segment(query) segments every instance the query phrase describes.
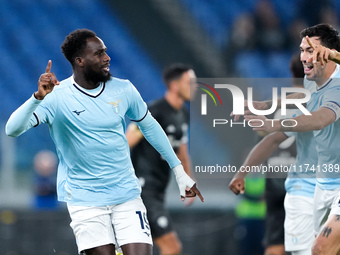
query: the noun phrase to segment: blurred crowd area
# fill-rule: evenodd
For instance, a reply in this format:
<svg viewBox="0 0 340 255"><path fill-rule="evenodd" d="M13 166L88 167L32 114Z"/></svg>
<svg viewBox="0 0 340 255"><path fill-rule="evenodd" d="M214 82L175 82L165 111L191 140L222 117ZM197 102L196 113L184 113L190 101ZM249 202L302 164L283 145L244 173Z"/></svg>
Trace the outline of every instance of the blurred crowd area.
<svg viewBox="0 0 340 255"><path fill-rule="evenodd" d="M237 77L290 77L289 68L289 60L292 54L299 51L300 37L301 30L307 27L320 23L328 23L338 29L339 24L338 17L340 13L340 5L339 1L331 0L320 1L316 0L289 0L285 1L275 0L230 0L226 1L222 0L202 0L198 1L192 0L183 0L183 2L216 45L223 53L225 57L224 60L227 66L227 75Z"/></svg>
<svg viewBox="0 0 340 255"><path fill-rule="evenodd" d="M227 61L232 61L233 65L230 66L230 71L241 77L245 75L248 77L289 77L288 66L289 60L294 52L298 52L301 40L300 33L304 28L320 23L328 23L338 29L339 1L328 0L324 1L310 0L277 1L273 0L259 0L254 2L253 10L241 12L233 21L226 45ZM244 65L253 71L243 70L243 65Z"/></svg>

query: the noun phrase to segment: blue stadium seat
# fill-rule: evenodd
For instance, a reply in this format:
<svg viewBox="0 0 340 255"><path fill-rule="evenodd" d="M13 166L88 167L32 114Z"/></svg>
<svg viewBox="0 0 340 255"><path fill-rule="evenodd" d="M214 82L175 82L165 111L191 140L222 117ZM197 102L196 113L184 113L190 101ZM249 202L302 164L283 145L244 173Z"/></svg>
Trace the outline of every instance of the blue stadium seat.
<svg viewBox="0 0 340 255"><path fill-rule="evenodd" d="M270 75L266 66L266 62L264 53L260 51L246 51L239 53L235 58L235 67L239 77L248 78L259 78L270 77Z"/></svg>

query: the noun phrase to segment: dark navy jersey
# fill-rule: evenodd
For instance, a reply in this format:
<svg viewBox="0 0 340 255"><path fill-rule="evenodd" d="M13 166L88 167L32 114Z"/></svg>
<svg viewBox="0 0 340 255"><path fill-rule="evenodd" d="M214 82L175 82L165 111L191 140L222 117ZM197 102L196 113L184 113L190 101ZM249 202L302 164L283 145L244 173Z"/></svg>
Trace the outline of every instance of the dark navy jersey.
<svg viewBox="0 0 340 255"><path fill-rule="evenodd" d="M150 191L155 191L163 195L170 178L171 170L168 164L154 148L148 143L146 139L141 139L143 140L133 148L131 152L131 157L137 176L140 180L143 191L147 190ZM174 109L164 98L152 102L149 106L149 109L154 118L157 120L165 132L175 152L177 153L179 148L183 143L187 143L188 137L188 130L189 114L188 110L184 107L178 110Z"/></svg>

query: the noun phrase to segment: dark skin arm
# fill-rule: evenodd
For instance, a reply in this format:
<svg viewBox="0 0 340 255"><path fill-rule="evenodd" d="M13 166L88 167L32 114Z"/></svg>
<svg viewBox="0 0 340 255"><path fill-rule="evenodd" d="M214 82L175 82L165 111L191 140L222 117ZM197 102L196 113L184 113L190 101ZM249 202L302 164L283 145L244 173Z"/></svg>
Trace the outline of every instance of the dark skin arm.
<svg viewBox="0 0 340 255"><path fill-rule="evenodd" d="M34 93L35 98L39 100L43 100L45 96L51 92L52 92L53 89L55 85L59 85L59 82L53 72L51 72L52 62L53 61L49 60L44 74L41 75L38 81L38 91Z"/></svg>
<svg viewBox="0 0 340 255"><path fill-rule="evenodd" d="M245 183L244 179L249 172L243 171L247 166L258 166L267 159L268 159L271 154L277 149L281 142L282 142L288 138L284 133L280 132L276 132L271 134L270 134L265 137L251 150L239 171L237 172L229 184L229 188L237 195L241 193L243 195L245 188Z"/></svg>

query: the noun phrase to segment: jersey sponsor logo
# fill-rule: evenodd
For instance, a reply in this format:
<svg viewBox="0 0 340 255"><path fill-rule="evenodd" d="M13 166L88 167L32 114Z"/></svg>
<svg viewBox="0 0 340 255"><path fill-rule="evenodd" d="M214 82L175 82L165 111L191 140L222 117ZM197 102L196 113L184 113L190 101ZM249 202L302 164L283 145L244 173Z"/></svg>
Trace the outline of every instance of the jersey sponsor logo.
<svg viewBox="0 0 340 255"><path fill-rule="evenodd" d="M79 116L81 113L85 111L86 110L79 111L75 110L73 111L71 111Z"/></svg>
<svg viewBox="0 0 340 255"><path fill-rule="evenodd" d="M120 113L119 112L119 103L123 100L120 99L116 101L109 102L107 103L113 105L113 109L116 114Z"/></svg>

